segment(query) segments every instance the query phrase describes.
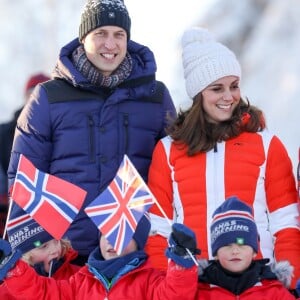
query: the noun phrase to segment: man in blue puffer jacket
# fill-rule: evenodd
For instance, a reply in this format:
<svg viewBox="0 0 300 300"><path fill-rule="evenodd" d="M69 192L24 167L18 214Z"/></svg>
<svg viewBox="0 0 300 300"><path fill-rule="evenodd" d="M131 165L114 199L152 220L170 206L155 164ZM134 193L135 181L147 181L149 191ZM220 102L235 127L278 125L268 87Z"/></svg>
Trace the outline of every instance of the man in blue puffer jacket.
<svg viewBox="0 0 300 300"><path fill-rule="evenodd" d="M167 115L175 116L176 111L168 90L162 83L155 80L156 65L153 53L148 48L130 40L130 29L131 21L123 1L119 0L88 0L83 10L79 30L79 37L62 48L53 75L53 79L37 87L19 117L8 171L10 191L13 185L20 154L24 154L41 171L55 175L79 186L88 192L83 208L67 232L66 237L70 239L74 248L79 252L80 260L77 264L84 264L90 252L98 245L98 230L82 210L102 192L114 177L124 154L127 154L146 182L153 149L157 141L164 136L167 122Z"/></svg>

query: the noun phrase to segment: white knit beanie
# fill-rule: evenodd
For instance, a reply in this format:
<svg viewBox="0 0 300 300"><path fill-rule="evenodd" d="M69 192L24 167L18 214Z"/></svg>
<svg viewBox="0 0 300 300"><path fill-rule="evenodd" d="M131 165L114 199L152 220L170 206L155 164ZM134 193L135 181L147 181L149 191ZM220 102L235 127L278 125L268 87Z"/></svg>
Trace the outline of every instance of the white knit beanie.
<svg viewBox="0 0 300 300"><path fill-rule="evenodd" d="M241 68L234 53L222 44L216 41L209 31L203 28L191 28L184 32L182 39L182 47L183 51L182 56L186 88L188 96L193 99L197 94L205 89L208 85L221 78L227 76L236 76L241 78Z"/></svg>

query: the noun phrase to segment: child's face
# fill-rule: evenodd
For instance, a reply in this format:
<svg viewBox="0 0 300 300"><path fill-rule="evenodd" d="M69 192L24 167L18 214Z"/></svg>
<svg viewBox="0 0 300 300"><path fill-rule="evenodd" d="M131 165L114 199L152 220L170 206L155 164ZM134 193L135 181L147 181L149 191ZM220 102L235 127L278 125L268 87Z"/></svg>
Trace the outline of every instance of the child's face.
<svg viewBox="0 0 300 300"><path fill-rule="evenodd" d="M127 246L122 252L119 256L116 252L105 237L106 236L102 235L101 236L99 244L101 252L102 255L105 260L107 260L122 256L128 254L137 250L137 246L135 241L136 240L132 239L131 240Z"/></svg>
<svg viewBox="0 0 300 300"><path fill-rule="evenodd" d="M235 243L225 246L221 247L217 252L216 260L217 259L218 259L223 268L224 268L232 272L242 272L248 268L256 254L253 249L253 248L247 245L239 245Z"/></svg>
<svg viewBox="0 0 300 300"><path fill-rule="evenodd" d="M54 259L59 259L61 256L62 251L61 242L58 240L53 239L41 245L40 247L33 249L28 253L30 258L30 263L33 265L39 263L43 263L45 271L49 273L50 265L51 261Z"/></svg>

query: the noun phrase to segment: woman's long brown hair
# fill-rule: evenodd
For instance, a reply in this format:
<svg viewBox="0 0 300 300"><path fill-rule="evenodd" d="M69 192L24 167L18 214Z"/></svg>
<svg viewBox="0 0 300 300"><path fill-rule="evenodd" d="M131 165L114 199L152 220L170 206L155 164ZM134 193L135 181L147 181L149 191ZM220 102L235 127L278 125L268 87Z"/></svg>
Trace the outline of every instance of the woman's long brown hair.
<svg viewBox="0 0 300 300"><path fill-rule="evenodd" d="M203 97L201 92L194 98L193 105L188 110L184 111L180 110L177 117L167 129L168 134L170 135L178 146L187 147L187 154L190 156L200 152L206 152L214 148L217 142L224 141L237 136L243 132L257 132L263 130L266 126L263 112L255 106L251 105L248 99L240 99L239 103L233 113L232 117L228 120L216 124L207 121L206 114L203 108Z"/></svg>

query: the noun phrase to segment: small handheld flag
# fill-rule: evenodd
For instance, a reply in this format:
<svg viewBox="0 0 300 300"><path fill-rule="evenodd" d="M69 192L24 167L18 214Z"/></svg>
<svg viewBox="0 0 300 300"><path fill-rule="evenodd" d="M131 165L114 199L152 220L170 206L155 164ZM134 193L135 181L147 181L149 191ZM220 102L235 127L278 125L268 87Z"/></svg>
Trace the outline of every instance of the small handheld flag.
<svg viewBox="0 0 300 300"><path fill-rule="evenodd" d="M61 239L78 213L81 208L86 195L86 191L71 183L52 175L43 172L39 170L23 155L21 154L12 193L12 200L14 201L22 208L37 222L56 239Z"/></svg>
<svg viewBox="0 0 300 300"><path fill-rule="evenodd" d="M116 251L119 255L130 241L134 233L138 223L144 214L152 205L155 201L154 197L134 166L125 154L123 160L121 163L115 177L105 190L92 202L85 209L85 211L101 232L107 239Z"/></svg>

